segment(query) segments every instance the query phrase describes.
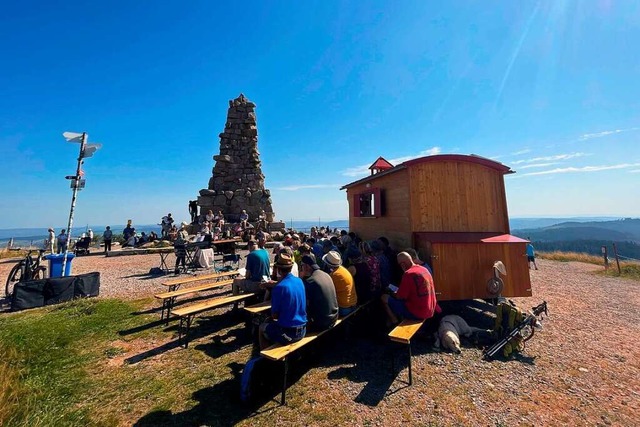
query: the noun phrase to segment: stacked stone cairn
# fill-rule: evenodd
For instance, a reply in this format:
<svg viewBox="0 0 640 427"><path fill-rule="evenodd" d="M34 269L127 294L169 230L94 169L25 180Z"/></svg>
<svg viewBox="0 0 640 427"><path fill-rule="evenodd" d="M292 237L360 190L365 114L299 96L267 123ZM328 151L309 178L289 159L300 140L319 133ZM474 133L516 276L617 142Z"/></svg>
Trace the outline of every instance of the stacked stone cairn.
<svg viewBox="0 0 640 427"><path fill-rule="evenodd" d="M263 209L266 214L268 222L273 222L274 214L269 190L264 187L264 176L261 170L260 154L258 150L258 136L255 109L256 105L241 94L238 98L230 101L224 132L220 134L220 145L219 154L213 156L215 163L207 189L200 190L197 202L202 216L211 210L215 213L221 210L228 221L236 222L242 210L246 210L251 221L255 221Z"/></svg>

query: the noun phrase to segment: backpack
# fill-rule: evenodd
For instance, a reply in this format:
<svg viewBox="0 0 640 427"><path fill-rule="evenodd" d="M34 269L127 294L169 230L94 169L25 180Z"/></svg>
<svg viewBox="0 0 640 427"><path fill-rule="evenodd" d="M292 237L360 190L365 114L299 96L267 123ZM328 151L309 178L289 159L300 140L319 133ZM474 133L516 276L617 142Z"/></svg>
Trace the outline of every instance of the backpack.
<svg viewBox="0 0 640 427"><path fill-rule="evenodd" d="M520 323L526 317L524 313L511 302L504 302L497 305L496 318L493 332L493 336L496 341L503 338ZM508 357L513 353L519 351L522 340L522 336L518 335L513 337L503 349L503 356Z"/></svg>
<svg viewBox="0 0 640 427"><path fill-rule="evenodd" d="M240 398L243 403L256 403L261 399L272 397L278 386L281 385L281 380L275 376L282 371L275 369L273 363L261 356L257 356L249 360L246 364L241 375L240 388Z"/></svg>

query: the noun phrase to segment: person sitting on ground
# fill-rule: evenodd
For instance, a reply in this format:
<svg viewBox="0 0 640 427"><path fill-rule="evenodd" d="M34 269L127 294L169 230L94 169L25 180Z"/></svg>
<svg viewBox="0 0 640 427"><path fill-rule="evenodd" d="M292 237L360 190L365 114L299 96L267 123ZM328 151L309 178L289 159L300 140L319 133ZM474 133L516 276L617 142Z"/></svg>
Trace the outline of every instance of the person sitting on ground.
<svg viewBox="0 0 640 427"><path fill-rule="evenodd" d="M222 229L224 225L224 215L220 209L217 214L215 214L213 221L214 222L214 226L220 227Z"/></svg>
<svg viewBox="0 0 640 427"><path fill-rule="evenodd" d="M270 276L270 262L269 255L265 249L258 248L256 241L250 240L247 245L249 252L246 258L246 273L244 278L240 278L234 279L232 286L233 295L237 295L241 293L255 293L264 294L264 288L260 287L260 283Z"/></svg>
<svg viewBox="0 0 640 427"><path fill-rule="evenodd" d="M154 242L158 240L158 235L153 231L152 230L149 234L149 242Z"/></svg>
<svg viewBox="0 0 640 427"><path fill-rule="evenodd" d="M138 245L142 245L148 242L149 240L148 236L145 232L141 232L141 235L137 243Z"/></svg>
<svg viewBox="0 0 640 427"><path fill-rule="evenodd" d="M207 235L211 234L210 222L208 221L204 221L200 228L200 233L203 235Z"/></svg>
<svg viewBox="0 0 640 427"><path fill-rule="evenodd" d="M124 247L129 246L127 247L132 247L132 248L136 246L138 238L137 237L136 233L135 228L132 228L132 231L129 237L123 246Z"/></svg>
<svg viewBox="0 0 640 427"><path fill-rule="evenodd" d="M331 277L319 267L314 256L307 254L302 257L301 262L301 275L305 288L305 292L307 304L307 308L308 326L309 330L318 331L324 330L333 326L338 317L339 310L335 288Z"/></svg>
<svg viewBox="0 0 640 427"><path fill-rule="evenodd" d="M355 246L350 246L346 252L346 256L349 260L350 264L348 270L354 279L358 303L362 304L372 299L374 295L373 292L373 284L370 269L362 255L362 253Z"/></svg>
<svg viewBox="0 0 640 427"><path fill-rule="evenodd" d="M426 268L433 277L433 272L430 266L424 261L420 259L418 254L416 250L412 248L408 248L403 251L410 255L414 264L422 266Z"/></svg>
<svg viewBox="0 0 640 427"><path fill-rule="evenodd" d="M293 259L286 254L281 254L275 266L278 276L278 281L262 285L271 288L271 318L260 325L259 341L261 350L267 348L271 343L288 344L298 341L305 336L307 320L305 288L301 279L291 275L291 269L293 265Z"/></svg>
<svg viewBox="0 0 640 427"><path fill-rule="evenodd" d="M181 264L184 271L187 272L186 259L186 245L189 240L189 235L187 229L187 223L182 221L181 227L174 242L174 247L176 258L174 273L177 275L180 273L179 265Z"/></svg>
<svg viewBox="0 0 640 427"><path fill-rule="evenodd" d="M406 252L402 252L397 255L397 261L404 272L398 290L393 295L383 294L381 297L388 321L388 326L392 326L400 323L400 318L405 319L415 319L424 320L432 318L435 312L440 310L437 303L432 276L426 268L414 264L410 255Z"/></svg>
<svg viewBox="0 0 640 427"><path fill-rule="evenodd" d="M247 228L248 226L249 215L247 214L246 210L243 209L239 217L240 222L240 226L243 230Z"/></svg>
<svg viewBox="0 0 640 427"><path fill-rule="evenodd" d="M340 317L344 317L354 311L358 302L356 293L354 280L348 270L342 266L342 260L339 252L335 251L331 251L323 256L324 270L331 276L336 292L339 308L339 313Z"/></svg>
<svg viewBox="0 0 640 427"><path fill-rule="evenodd" d="M209 210L206 214L204 220L205 221L211 223L215 222L216 218L212 210Z"/></svg>

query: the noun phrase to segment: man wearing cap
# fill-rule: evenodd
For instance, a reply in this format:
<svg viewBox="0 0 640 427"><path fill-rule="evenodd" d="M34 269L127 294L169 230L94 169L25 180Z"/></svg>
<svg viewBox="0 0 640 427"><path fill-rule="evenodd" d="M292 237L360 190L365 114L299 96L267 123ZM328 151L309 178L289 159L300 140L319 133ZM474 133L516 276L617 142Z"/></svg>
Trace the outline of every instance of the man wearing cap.
<svg viewBox="0 0 640 427"><path fill-rule="evenodd" d="M355 310L357 303L357 297L354 280L352 276L347 269L342 266L342 261L340 253L336 251L330 251L322 257L325 266L325 270L330 276L333 282L336 292L339 309L339 316L343 317Z"/></svg>
<svg viewBox="0 0 640 427"><path fill-rule="evenodd" d="M414 264L410 254L406 252L400 252L397 256L398 263L404 272L397 292L393 295L384 294L381 298L387 315L390 326L399 323L398 317L409 319L429 319L433 317L435 312L441 311L437 304L432 276L427 269L421 266Z"/></svg>
<svg viewBox="0 0 640 427"><path fill-rule="evenodd" d="M255 240L249 240L248 245L249 254L246 259L246 274L245 278L239 278L234 280L232 287L232 291L235 296L242 292L249 293L264 293L264 291L260 286L264 276L270 277L270 262L269 255L266 250L262 248L258 248L257 244Z"/></svg>
<svg viewBox="0 0 640 427"><path fill-rule="evenodd" d="M319 331L330 328L334 324L338 317L339 310L335 287L331 278L328 274L320 269L313 255L307 254L302 256L301 261L301 275L304 285L307 304L307 308L308 326L310 330Z"/></svg>
<svg viewBox="0 0 640 427"><path fill-rule="evenodd" d="M286 253L281 253L275 265L279 282L262 285L271 288L271 318L261 324L259 338L261 350L267 347L272 343L287 344L298 341L305 336L307 320L305 289L301 279L292 275L291 270L293 263L292 257Z"/></svg>

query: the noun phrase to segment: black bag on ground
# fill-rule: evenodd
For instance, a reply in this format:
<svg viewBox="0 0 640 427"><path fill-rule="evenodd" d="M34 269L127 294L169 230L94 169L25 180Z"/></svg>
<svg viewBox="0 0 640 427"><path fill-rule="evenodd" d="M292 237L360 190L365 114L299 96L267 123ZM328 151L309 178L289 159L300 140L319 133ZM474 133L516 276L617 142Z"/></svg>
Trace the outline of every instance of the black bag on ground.
<svg viewBox="0 0 640 427"><path fill-rule="evenodd" d="M243 403L255 403L272 398L277 391L278 386L281 386L282 380L277 377L278 374L283 374L281 370L275 367L273 362L260 356L258 356L249 360L246 364L241 375L240 392L240 398Z"/></svg>
<svg viewBox="0 0 640 427"><path fill-rule="evenodd" d="M44 306L44 296L43 292L47 279L42 279L40 280L34 280L17 283L14 286L11 303L11 310L15 311Z"/></svg>
<svg viewBox="0 0 640 427"><path fill-rule="evenodd" d="M44 305L49 305L72 300L74 297L74 292L76 277L74 276L70 276L66 277L48 278L43 291L44 301Z"/></svg>
<svg viewBox="0 0 640 427"><path fill-rule="evenodd" d="M76 280L74 290L74 298L87 297L95 297L99 295L100 281L100 272L92 272L90 273L83 274L76 276Z"/></svg>

